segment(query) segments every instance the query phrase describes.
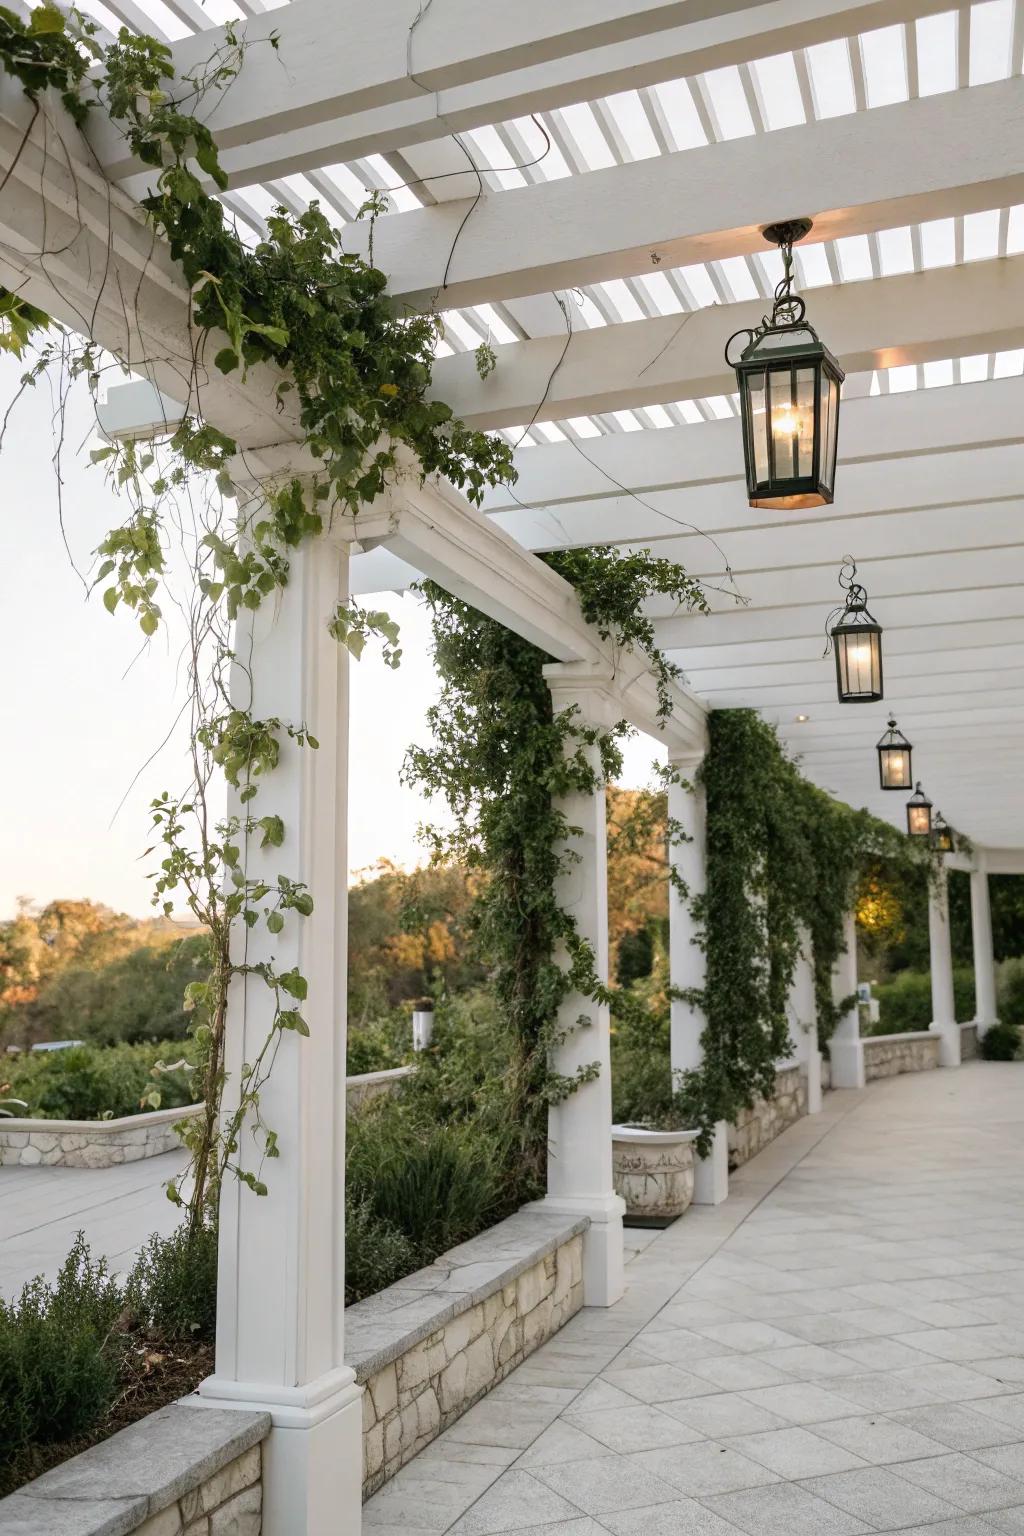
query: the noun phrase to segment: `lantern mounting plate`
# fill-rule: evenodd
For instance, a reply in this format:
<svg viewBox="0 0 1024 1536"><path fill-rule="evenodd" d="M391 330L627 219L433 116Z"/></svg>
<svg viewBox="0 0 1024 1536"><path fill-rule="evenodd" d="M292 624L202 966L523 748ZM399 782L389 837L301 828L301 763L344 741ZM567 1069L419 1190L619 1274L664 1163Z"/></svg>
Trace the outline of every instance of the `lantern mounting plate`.
<svg viewBox="0 0 1024 1536"><path fill-rule="evenodd" d="M761 234L767 241L781 247L790 246L805 238L813 226L813 221L809 218L804 217L770 224L761 228Z"/></svg>

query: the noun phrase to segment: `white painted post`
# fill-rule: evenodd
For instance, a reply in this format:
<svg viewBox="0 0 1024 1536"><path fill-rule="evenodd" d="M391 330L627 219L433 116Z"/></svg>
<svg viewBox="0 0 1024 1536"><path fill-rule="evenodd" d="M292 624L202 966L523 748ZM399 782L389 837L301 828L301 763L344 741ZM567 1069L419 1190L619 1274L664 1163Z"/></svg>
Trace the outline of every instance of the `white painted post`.
<svg viewBox="0 0 1024 1536"><path fill-rule="evenodd" d="M232 810L241 815L278 814L286 826L283 846L261 852L258 836L250 838L246 861L249 874L275 880L280 871L307 885L314 904L311 917L287 914L283 932L273 936L262 923L240 935L248 965L270 962L279 973L295 966L308 980L308 998L300 1006L310 1037L284 1032L261 1097L261 1117L278 1136L279 1158L263 1160L261 1136L248 1125L239 1139L238 1162L268 1184L269 1194L260 1198L229 1175L221 1191L216 1370L199 1388L206 1403L266 1409L274 1421L265 1454L263 1536L317 1536L330 1529L357 1536L361 1527L362 1436L361 1390L343 1356L346 1075L348 657L325 627L336 602L347 597L347 552L341 541L322 535L291 553L289 584L253 614L244 609L238 624L232 698L259 718L308 727L320 743L316 750L283 738L279 765L247 808L233 796ZM241 1064L253 1061L272 1028L273 994L257 975L234 980L228 1006L225 1111L237 1097Z"/></svg>
<svg viewBox="0 0 1024 1536"><path fill-rule="evenodd" d="M670 752L669 765L680 772L686 784L670 784L668 792L668 816L683 828L688 840L671 844L668 855L689 889L685 899L670 885L670 934L669 953L671 986L681 989L703 989L706 979L706 956L697 941L697 929L690 910L691 900L704 892L706 884L706 798L696 778L705 752L693 753ZM671 1003L671 1066L673 1073L700 1069L703 1059L701 1038L707 1022L701 1008L695 1003L674 998ZM694 1204L718 1205L728 1196L728 1146L726 1121L718 1121L714 1129L714 1138L708 1156L695 1162Z"/></svg>
<svg viewBox="0 0 1024 1536"><path fill-rule="evenodd" d="M866 1085L863 1046L860 1036L858 1004L855 999L834 1029L830 1044L831 1078L833 1088L862 1088ZM833 999L838 1002L856 993L857 977L856 928L854 915L851 910L844 919L844 935L845 951L838 957L833 976Z"/></svg>
<svg viewBox="0 0 1024 1536"><path fill-rule="evenodd" d="M975 984L975 1022L979 1039L997 1020L997 1007L989 883L985 854L981 851L977 856L977 864L970 873L972 931Z"/></svg>
<svg viewBox="0 0 1024 1536"><path fill-rule="evenodd" d="M412 1015L413 1048L416 1053L428 1048L432 1039L434 1023L434 1011L432 1002L428 1000L423 1000L417 1003Z"/></svg>
<svg viewBox="0 0 1024 1536"><path fill-rule="evenodd" d="M817 1016L810 936L805 926L800 927L800 945L789 995L789 1011L794 1023L791 1028L797 1058L805 1069L807 1093L807 1114L818 1114L822 1107L821 1054L818 1043Z"/></svg>
<svg viewBox="0 0 1024 1536"><path fill-rule="evenodd" d="M558 1024L565 1037L552 1053L551 1067L558 1073L573 1077L579 1068L598 1063L598 1076L576 1088L563 1102L551 1106L549 1113L548 1193L541 1205L548 1210L589 1216L591 1224L584 1239L584 1302L590 1306L611 1306L624 1292L623 1200L614 1192L612 1164L612 1110L609 1009L578 993L570 993L559 1008ZM569 856L555 885L558 902L575 920L579 934L592 946L598 978L608 981L608 939L606 801L602 787L594 793L571 793L559 803L569 826L580 830L565 841ZM580 724L608 729L622 715L600 681L572 663L545 667L556 713L575 706ZM601 770L599 749L588 746L586 753L597 775ZM568 961L564 953L557 957L562 965ZM589 1025L579 1025L580 1017L590 1020Z"/></svg>
<svg viewBox="0 0 1024 1536"><path fill-rule="evenodd" d="M932 1019L929 1028L940 1037L940 1065L947 1068L961 1065L960 1029L956 1021L948 900L948 877L944 864L929 887L929 925Z"/></svg>

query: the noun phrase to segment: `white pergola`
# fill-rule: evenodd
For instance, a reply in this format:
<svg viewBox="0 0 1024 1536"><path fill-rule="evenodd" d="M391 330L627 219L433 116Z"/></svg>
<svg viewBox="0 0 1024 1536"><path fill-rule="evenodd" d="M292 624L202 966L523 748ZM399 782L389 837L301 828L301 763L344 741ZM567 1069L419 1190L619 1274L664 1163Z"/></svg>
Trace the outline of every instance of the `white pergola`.
<svg viewBox="0 0 1024 1536"><path fill-rule="evenodd" d="M346 248L366 251L368 228L352 219L368 188L392 188L392 211L375 224L374 254L399 302L445 311L434 390L468 421L514 441L520 480L475 511L447 486L401 480L384 502L299 553L279 611L251 618L260 712L316 722L319 753L287 756L275 780L296 877L314 893L314 917L273 943L310 977L309 1041L286 1040L264 1101L282 1148L267 1201L230 1186L223 1195L217 1366L203 1396L271 1410L264 1530L271 1536L359 1529L360 1403L343 1345L345 876L347 725L346 662L322 622L340 594L398 590L425 573L548 651L553 696L597 724L623 717L657 734L655 687L640 659L614 654L584 622L573 592L535 553L596 542L654 549L707 580L712 614L655 612L658 640L686 674L663 732L670 759L692 775L704 750L708 709L751 706L775 724L810 778L837 796L903 825L903 798L879 791L874 746L892 710L915 747L915 776L976 850L971 859L978 1024L995 1019L988 873L1024 871L1021 478L1024 462L1024 0L757 0L531 0L486 8L476 0L291 0L79 0L98 20L168 37L179 73L211 56L224 22L244 17L250 41L279 34L278 49L256 48L208 116L232 182L222 201L254 239L274 203L301 210L315 197L345 225ZM296 420L278 409L272 368L230 378L191 368L188 290L136 207L148 175L99 113L83 141L52 102L34 123L19 87L0 76L0 281L122 356L142 382L111 393L100 422L111 435L153 432L196 403L241 446L240 495L308 468ZM726 337L761 318L781 271L759 227L802 214L815 220L795 264L811 318L846 370L834 506L785 514L748 507L733 379L721 356ZM598 1012L584 1042L569 1036L559 1068L600 1058L603 1074L551 1113L550 1206L587 1214L586 1301L609 1306L623 1290L621 1204L612 1191L607 1019ZM843 555L852 553L885 636L886 699L876 706L840 706L822 639ZM562 896L607 966L604 804L597 795L569 808L583 835ZM946 1066L959 1063L945 889L931 897L934 1024ZM229 1072L266 1033L268 1002L240 986L231 1006ZM676 986L700 986L703 964L684 904L672 902L671 970ZM694 836L677 854L692 890L704 880L701 797L677 792L671 808ZM833 1040L833 1081L864 1083L855 1012ZM699 1065L700 1013L673 1004L672 1065ZM697 1199L717 1203L728 1186L724 1126L698 1176ZM498 368L481 382L472 353L489 339ZM857 980L853 944L835 980L839 997ZM794 984L798 1012L809 1005L806 964Z"/></svg>

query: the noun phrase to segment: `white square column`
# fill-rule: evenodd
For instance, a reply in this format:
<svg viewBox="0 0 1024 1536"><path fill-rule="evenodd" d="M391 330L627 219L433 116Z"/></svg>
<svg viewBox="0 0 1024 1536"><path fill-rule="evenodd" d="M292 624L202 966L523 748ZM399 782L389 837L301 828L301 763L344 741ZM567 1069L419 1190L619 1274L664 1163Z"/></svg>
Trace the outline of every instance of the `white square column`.
<svg viewBox="0 0 1024 1536"><path fill-rule="evenodd" d="M995 977L995 970L988 872L984 852L977 854L977 863L970 873L972 933L975 982L975 1022L979 1039L998 1020Z"/></svg>
<svg viewBox="0 0 1024 1536"><path fill-rule="evenodd" d="M807 1114L818 1114L822 1108L822 1094L821 1053L818 1040L817 1014L812 957L813 953L810 936L805 926L800 925L800 946L796 959L789 997L790 1030L795 1048L795 1060L799 1062L806 1078L807 1094Z"/></svg>
<svg viewBox="0 0 1024 1536"><path fill-rule="evenodd" d="M854 1000L837 1023L830 1042L831 1080L833 1088L863 1088L866 1083L863 1046L860 1036L859 1011L855 996L858 982L857 969L856 926L853 911L845 916L843 934L845 948L836 963L833 975L833 1000L838 1003L852 996Z"/></svg>
<svg viewBox="0 0 1024 1536"><path fill-rule="evenodd" d="M548 1191L542 1206L552 1211L588 1215L591 1223L584 1239L584 1303L589 1306L611 1306L624 1292L623 1200L614 1191L612 1157L612 1099L609 1008L580 993L571 992L557 1011L560 1039L551 1054L551 1070L569 1077L596 1062L599 1072L549 1109ZM569 827L576 829L560 851L565 855L555 891L560 907L574 918L579 935L592 947L598 979L607 984L609 971L607 879L606 799L603 785L592 793L569 793L557 802ZM622 716L604 683L570 663L545 667L556 713L575 707L580 726L611 729ZM585 746L584 751L598 781L602 774L598 747ZM570 963L564 950L555 957L564 968Z"/></svg>
<svg viewBox="0 0 1024 1536"><path fill-rule="evenodd" d="M685 782L668 784L668 817L683 829L684 839L669 843L669 857L689 892L684 898L671 883L669 889L670 933L670 982L673 989L702 991L706 983L706 957L691 909L693 900L706 891L706 796L698 777L704 754L704 749L686 754L670 751L669 765ZM673 1074L700 1069L703 1063L702 1037L707 1024L705 1014L697 1003L673 997L671 1004L671 1066ZM728 1197L728 1145L726 1121L718 1121L714 1128L712 1145L707 1157L695 1159L694 1204L718 1205Z"/></svg>
<svg viewBox="0 0 1024 1536"><path fill-rule="evenodd" d="M961 1037L955 1014L955 1002L948 900L948 877L944 864L929 882L929 928L932 1019L929 1028L940 1040L940 1067L954 1067L961 1065Z"/></svg>
<svg viewBox="0 0 1024 1536"><path fill-rule="evenodd" d="M289 584L238 617L232 701L258 719L277 717L285 725L309 727L320 747L300 747L281 729L280 765L260 779L257 797L244 807L234 791L230 810L241 816L280 815L285 827L283 845L262 851L258 832L250 835L243 859L248 875L276 883L279 872L306 885L314 903L310 917L287 911L283 932L271 935L262 919L250 931L238 923L237 960L251 966L269 963L278 974L295 967L308 981L308 998L296 1003L309 1027L309 1037L282 1031L260 1100L260 1118L277 1136L279 1157L264 1159L265 1138L248 1118L238 1142L237 1163L267 1184L267 1196L257 1196L228 1173L220 1197L216 1367L199 1391L210 1405L255 1407L271 1412L274 1425L265 1450L263 1536L320 1536L328 1530L358 1536L361 1526L362 1439L361 1390L344 1359L344 1267L346 1066L348 653L326 630L336 603L347 598L348 551L339 540L322 534L289 553ZM224 1113L237 1105L242 1064L254 1062L273 1026L274 994L257 974L236 977L228 1001Z"/></svg>

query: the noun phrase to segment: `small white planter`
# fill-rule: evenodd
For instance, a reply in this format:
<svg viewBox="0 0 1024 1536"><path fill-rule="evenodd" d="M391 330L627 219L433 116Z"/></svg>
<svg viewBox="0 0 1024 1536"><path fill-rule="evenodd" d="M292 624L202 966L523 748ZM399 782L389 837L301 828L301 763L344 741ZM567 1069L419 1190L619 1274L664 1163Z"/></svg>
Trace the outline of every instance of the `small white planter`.
<svg viewBox="0 0 1024 1536"><path fill-rule="evenodd" d="M631 1126L612 1126L614 1188L626 1203L626 1225L663 1228L679 1218L692 1202L694 1190L694 1168L693 1143L698 1133L694 1130L658 1131Z"/></svg>

